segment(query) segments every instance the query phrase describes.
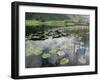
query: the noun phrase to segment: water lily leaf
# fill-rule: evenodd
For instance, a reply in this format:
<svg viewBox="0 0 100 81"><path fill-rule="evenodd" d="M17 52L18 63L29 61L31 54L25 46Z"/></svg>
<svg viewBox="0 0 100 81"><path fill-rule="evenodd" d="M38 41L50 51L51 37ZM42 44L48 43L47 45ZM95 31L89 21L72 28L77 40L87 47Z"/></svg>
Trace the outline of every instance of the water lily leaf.
<svg viewBox="0 0 100 81"><path fill-rule="evenodd" d="M42 58L46 58L50 57L50 54L48 53L44 53L42 56Z"/></svg>
<svg viewBox="0 0 100 81"><path fill-rule="evenodd" d="M69 59L68 58L64 58L60 60L60 63L61 65L69 63Z"/></svg>
<svg viewBox="0 0 100 81"><path fill-rule="evenodd" d="M33 49L33 54L34 54L38 55L42 53L43 49L44 48L38 48L34 50Z"/></svg>
<svg viewBox="0 0 100 81"><path fill-rule="evenodd" d="M63 51L59 51L56 53L60 56L64 56L65 55Z"/></svg>
<svg viewBox="0 0 100 81"><path fill-rule="evenodd" d="M29 49L28 52L32 54L38 55L42 53L43 49L44 48L35 48L37 49L32 50L34 49Z"/></svg>

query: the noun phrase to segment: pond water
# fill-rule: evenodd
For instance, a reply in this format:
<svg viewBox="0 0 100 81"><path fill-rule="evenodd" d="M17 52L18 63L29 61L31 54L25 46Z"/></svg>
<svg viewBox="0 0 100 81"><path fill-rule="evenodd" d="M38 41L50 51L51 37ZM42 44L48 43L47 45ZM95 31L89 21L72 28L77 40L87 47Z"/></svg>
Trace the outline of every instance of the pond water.
<svg viewBox="0 0 100 81"><path fill-rule="evenodd" d="M83 36L82 33L75 34L71 34L67 36L63 36L58 38L54 38L50 36L49 35L48 39L42 40L26 40L25 45L25 64L26 62L25 66L26 68L43 67L48 67L65 66L70 66L85 65L89 65L89 33L87 32L88 33L83 33Z"/></svg>

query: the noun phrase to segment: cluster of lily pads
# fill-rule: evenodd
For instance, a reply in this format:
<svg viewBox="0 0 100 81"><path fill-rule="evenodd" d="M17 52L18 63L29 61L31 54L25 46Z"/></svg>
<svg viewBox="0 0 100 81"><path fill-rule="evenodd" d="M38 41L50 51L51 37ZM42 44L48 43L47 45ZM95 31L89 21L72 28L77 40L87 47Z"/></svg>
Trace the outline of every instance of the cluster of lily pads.
<svg viewBox="0 0 100 81"><path fill-rule="evenodd" d="M44 51L44 48L38 48L34 49L34 50L30 48L29 50L28 48L28 53L29 51L30 55L34 55L41 56L42 59L49 60L47 59L52 58L53 55L56 55L58 58L56 61L57 64L60 65L64 65L69 63L70 61L69 57L66 57L64 52L60 50L59 51L55 50L50 50L47 52Z"/></svg>
<svg viewBox="0 0 100 81"><path fill-rule="evenodd" d="M50 30L43 31L39 31L34 33L28 34L26 36L27 39L32 40L44 40L50 38L48 37L57 38L64 36L68 36L69 35L68 32L67 32L63 29L58 29L60 30L56 29L48 29Z"/></svg>

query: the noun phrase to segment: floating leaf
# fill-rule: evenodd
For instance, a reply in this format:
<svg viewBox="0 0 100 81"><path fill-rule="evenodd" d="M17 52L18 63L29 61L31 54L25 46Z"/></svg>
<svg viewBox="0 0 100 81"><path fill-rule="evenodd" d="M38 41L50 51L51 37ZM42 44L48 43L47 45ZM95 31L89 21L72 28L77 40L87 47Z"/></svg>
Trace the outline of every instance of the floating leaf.
<svg viewBox="0 0 100 81"><path fill-rule="evenodd" d="M69 63L69 59L68 58L64 58L60 60L60 64L63 65Z"/></svg>
<svg viewBox="0 0 100 81"><path fill-rule="evenodd" d="M37 55L41 54L43 50L43 48L38 48L34 50L33 49L33 53Z"/></svg>
<svg viewBox="0 0 100 81"><path fill-rule="evenodd" d="M63 51L58 51L57 53L59 56L63 56L64 54L64 52Z"/></svg>
<svg viewBox="0 0 100 81"><path fill-rule="evenodd" d="M48 53L44 53L42 56L42 58L46 58L50 57L50 54Z"/></svg>
<svg viewBox="0 0 100 81"><path fill-rule="evenodd" d="M34 49L29 49L28 52L32 54L38 55L42 53L43 49L44 48L35 48L37 49L32 50Z"/></svg>

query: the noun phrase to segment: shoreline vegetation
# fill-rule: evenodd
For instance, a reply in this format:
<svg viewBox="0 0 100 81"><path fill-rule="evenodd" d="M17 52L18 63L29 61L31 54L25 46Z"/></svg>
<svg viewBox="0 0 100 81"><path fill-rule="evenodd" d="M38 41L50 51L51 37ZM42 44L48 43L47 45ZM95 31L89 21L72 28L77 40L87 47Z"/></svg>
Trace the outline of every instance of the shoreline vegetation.
<svg viewBox="0 0 100 81"><path fill-rule="evenodd" d="M46 21L48 20L40 20L42 21L38 20L25 20L26 31L26 35L28 39L36 40L40 40L41 38L41 40L46 39L50 36L53 36L53 38L57 38L62 36L66 36L70 33L72 33L76 34L81 32L85 32L84 33L89 31L89 23L87 22L88 23L79 21L76 22L74 19L74 21L70 19L71 20L66 20L60 21L52 20ZM44 35L42 36L39 35Z"/></svg>

